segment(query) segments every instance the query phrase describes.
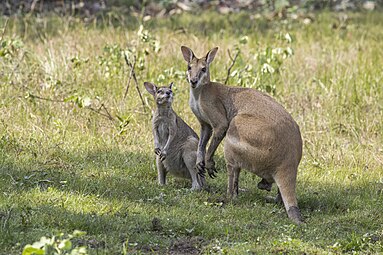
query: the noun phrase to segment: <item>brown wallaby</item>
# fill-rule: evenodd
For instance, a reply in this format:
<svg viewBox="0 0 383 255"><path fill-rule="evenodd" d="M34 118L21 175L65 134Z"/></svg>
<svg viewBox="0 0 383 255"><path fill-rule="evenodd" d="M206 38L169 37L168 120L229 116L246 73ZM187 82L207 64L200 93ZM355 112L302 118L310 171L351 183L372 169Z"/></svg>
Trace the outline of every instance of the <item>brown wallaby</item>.
<svg viewBox="0 0 383 255"><path fill-rule="evenodd" d="M241 168L245 168L261 177L262 181L258 184L259 188L269 190L274 181L278 187L278 195L275 201L283 201L288 215L295 223L302 223L302 217L297 204L296 193L296 182L297 170L302 154L302 141L299 127L287 111L271 97L254 89L233 87L210 81L209 67L215 57L218 47L211 49L204 58L197 58L189 47L182 46L181 50L184 58L188 64L187 76L190 84L190 99L189 103L192 110L201 124L201 131L197 154L196 167L203 176L206 168L210 176L214 178L215 166L213 156L218 146L225 136L224 151L228 174L228 198L235 198L238 194L238 181ZM206 146L211 137L210 145L206 153Z"/></svg>
<svg viewBox="0 0 383 255"><path fill-rule="evenodd" d="M148 92L153 95L157 106L152 120L154 140L155 147L154 151L156 155L156 162L158 173L158 180L160 185L164 185L166 182L166 176L168 172L177 177L192 179L192 190L198 190L202 188L205 182L204 177L198 175L198 172L195 168L196 156L198 144L198 137L196 133L176 114L172 108L173 93L172 90L173 83L171 83L169 87L158 87L154 84L145 81L144 85Z"/></svg>

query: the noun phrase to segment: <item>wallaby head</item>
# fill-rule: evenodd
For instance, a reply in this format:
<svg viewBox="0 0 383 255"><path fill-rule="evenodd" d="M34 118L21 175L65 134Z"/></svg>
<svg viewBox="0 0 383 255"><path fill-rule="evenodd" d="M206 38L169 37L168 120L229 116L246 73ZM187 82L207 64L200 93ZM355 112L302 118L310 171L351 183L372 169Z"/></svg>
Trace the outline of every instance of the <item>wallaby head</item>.
<svg viewBox="0 0 383 255"><path fill-rule="evenodd" d="M209 67L215 56L218 50L218 46L214 48L207 53L205 57L197 58L191 49L185 46L181 46L181 50L184 58L188 65L187 73L188 81L193 89L198 88L202 85L206 84L210 82L210 78Z"/></svg>
<svg viewBox="0 0 383 255"><path fill-rule="evenodd" d="M172 93L173 81L167 88L166 86L162 87L158 87L158 86L154 84L149 82L145 82L144 85L146 89L154 98L157 105L158 106L160 106L171 105L173 98L173 91Z"/></svg>

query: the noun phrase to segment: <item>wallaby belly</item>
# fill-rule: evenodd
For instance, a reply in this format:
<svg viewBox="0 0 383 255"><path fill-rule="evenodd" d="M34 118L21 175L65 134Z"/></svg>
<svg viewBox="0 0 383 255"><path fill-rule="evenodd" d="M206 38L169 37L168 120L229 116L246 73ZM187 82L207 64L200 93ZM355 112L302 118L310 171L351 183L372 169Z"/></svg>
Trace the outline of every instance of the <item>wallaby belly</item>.
<svg viewBox="0 0 383 255"><path fill-rule="evenodd" d="M171 154L170 152L167 157L163 162L164 165L166 169L171 175L182 178L186 178L190 179L191 177L189 172L183 160L182 155L182 150L178 147L177 150L171 150Z"/></svg>
<svg viewBox="0 0 383 255"><path fill-rule="evenodd" d="M294 165L298 166L300 159L300 150L295 148L301 148L301 140L296 138L298 135L300 138L299 129L296 130L294 124L289 122L271 123L264 119L249 115L237 115L232 119L226 136L224 149L226 160L231 164L248 170L267 180L272 180L276 170L280 165Z"/></svg>

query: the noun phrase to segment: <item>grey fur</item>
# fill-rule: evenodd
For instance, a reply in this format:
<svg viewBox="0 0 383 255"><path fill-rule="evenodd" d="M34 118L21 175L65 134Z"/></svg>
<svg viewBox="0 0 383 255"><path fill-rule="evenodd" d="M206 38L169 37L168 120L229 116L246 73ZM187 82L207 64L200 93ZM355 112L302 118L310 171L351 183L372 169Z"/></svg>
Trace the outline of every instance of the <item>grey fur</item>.
<svg viewBox="0 0 383 255"><path fill-rule="evenodd" d="M172 108L172 101L173 97L172 88L173 83L168 87L158 87L154 84L145 81L144 85L148 92L153 95L157 106L153 116L152 123L156 158L156 162L158 173L158 181L160 185L165 185L167 172L177 177L192 179L192 190L200 190L204 185L205 179L198 175L198 171L194 168L197 156L198 138L197 134L176 114Z"/></svg>

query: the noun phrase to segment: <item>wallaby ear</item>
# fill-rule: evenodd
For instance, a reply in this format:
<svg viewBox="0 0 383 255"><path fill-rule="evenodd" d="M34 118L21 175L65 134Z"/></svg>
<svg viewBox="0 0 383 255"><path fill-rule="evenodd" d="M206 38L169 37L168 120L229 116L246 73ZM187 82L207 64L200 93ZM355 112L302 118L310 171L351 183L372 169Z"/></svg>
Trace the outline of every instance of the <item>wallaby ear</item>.
<svg viewBox="0 0 383 255"><path fill-rule="evenodd" d="M174 82L171 82L169 86L169 89L171 89L171 91L174 84Z"/></svg>
<svg viewBox="0 0 383 255"><path fill-rule="evenodd" d="M209 66L212 61L213 61L218 50L218 47L216 47L212 49L207 53L206 57L206 61Z"/></svg>
<svg viewBox="0 0 383 255"><path fill-rule="evenodd" d="M186 62L190 63L193 58L195 58L195 56L192 50L189 48L185 46L181 46L181 50L184 58Z"/></svg>
<svg viewBox="0 0 383 255"><path fill-rule="evenodd" d="M154 96L157 90L157 86L155 84L148 82L144 82L144 85L146 89L150 94Z"/></svg>

